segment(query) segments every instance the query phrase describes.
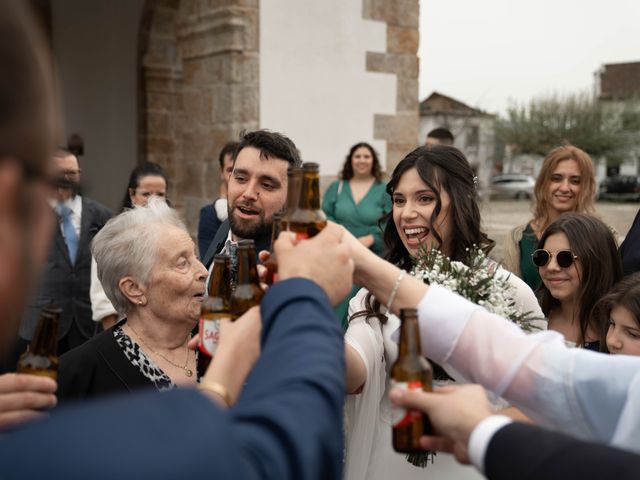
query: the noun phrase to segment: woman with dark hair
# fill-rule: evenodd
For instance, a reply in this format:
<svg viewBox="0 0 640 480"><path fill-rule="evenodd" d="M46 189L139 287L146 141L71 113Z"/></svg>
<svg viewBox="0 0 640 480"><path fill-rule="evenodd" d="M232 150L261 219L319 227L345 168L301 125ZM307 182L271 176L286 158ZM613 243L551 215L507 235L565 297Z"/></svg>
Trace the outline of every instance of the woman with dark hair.
<svg viewBox="0 0 640 480"><path fill-rule="evenodd" d="M152 162L143 162L132 170L122 203L120 213L137 205L143 206L147 204L150 198L154 196L166 199L168 180L161 166ZM90 293L90 298L92 310L92 319L96 322L101 322L103 328L107 329L117 322L117 312L107 297L101 283L98 278L96 261L92 258Z"/></svg>
<svg viewBox="0 0 640 480"><path fill-rule="evenodd" d="M353 146L347 156L338 180L332 183L327 189L323 198L322 208L329 219L344 226L363 244L379 255L382 253L382 230L379 225L380 218L391 210L391 205L385 190L385 185L382 181L382 172L376 151L367 143L362 142Z"/></svg>
<svg viewBox="0 0 640 480"><path fill-rule="evenodd" d="M328 219L342 225L364 245L380 256L383 250L382 231L379 220L391 210L391 204L390 199L385 190L380 164L377 153L371 145L363 141L352 146L347 156L338 180L332 183L327 189L323 197L322 207ZM360 287L355 285L343 302L335 307L336 314L345 329L347 324L347 313L350 299L356 294Z"/></svg>
<svg viewBox="0 0 640 480"><path fill-rule="evenodd" d="M595 215L594 201L595 197L595 173L592 160L586 152L572 145L564 145L551 150L545 158L535 184L534 191L535 202L532 219L524 225L514 228L505 238L505 257L503 263L504 268L522 278L534 291L540 286L541 280L535 266L530 262L530 257L545 229L562 214L568 212L585 213Z"/></svg>
<svg viewBox="0 0 640 480"><path fill-rule="evenodd" d="M387 186L387 192L392 198L392 211L383 219L387 221L383 235L387 250L386 259L405 270L410 270L421 251L431 248L437 249L454 261L470 264L471 250L475 246L487 254L495 244L481 228L481 221L477 198L476 180L468 161L457 148L446 146L423 146L412 151L397 165ZM347 453L345 465L345 479L366 478L423 478L425 472L409 464L403 456L391 451L391 412L387 394L389 371L397 356L398 345L390 336L399 328L399 319L381 308L380 302L362 288L351 301L349 308L350 320L345 336L347 373ZM542 313L533 292L523 281L496 266L497 275L508 280L516 296L510 299L521 310L542 318ZM435 465L429 465L430 474L435 470L443 476L452 473L457 478L465 475L452 459L438 456ZM470 468L469 475L478 476Z"/></svg>
<svg viewBox="0 0 640 480"><path fill-rule="evenodd" d="M121 212L127 209L133 208L133 205L146 205L149 198L153 195L164 198L168 187L168 180L161 166L152 162L144 162L133 169L130 175L128 185L121 206Z"/></svg>
<svg viewBox="0 0 640 480"><path fill-rule="evenodd" d="M531 258L538 270L543 283L539 290L540 305L548 321L548 328L562 333L569 345L574 345L598 351L600 347L599 337L606 324L600 324L592 314L594 306L622 277L622 266L614 235L606 224L594 217L586 214L568 213L563 215L546 228Z"/></svg>

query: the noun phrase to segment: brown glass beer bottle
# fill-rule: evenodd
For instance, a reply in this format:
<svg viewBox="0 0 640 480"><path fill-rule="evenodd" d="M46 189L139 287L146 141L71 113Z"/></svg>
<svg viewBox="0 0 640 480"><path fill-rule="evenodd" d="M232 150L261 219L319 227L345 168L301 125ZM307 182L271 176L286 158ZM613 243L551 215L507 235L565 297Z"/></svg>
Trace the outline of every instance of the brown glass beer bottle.
<svg viewBox="0 0 640 480"><path fill-rule="evenodd" d="M277 273L278 269L276 256L274 251L273 246L281 231L281 221L282 215L279 213L275 213L273 216L271 244L271 250L270 255L267 261L263 263L263 264L267 271L265 281L266 285L271 285L277 281Z"/></svg>
<svg viewBox="0 0 640 480"><path fill-rule="evenodd" d="M225 254L217 254L214 258L214 264L209 281L207 298L202 306L199 324L199 346L197 370L200 376L204 375L216 350L219 339L219 327L221 319L230 318L231 276L231 261L229 256Z"/></svg>
<svg viewBox="0 0 640 480"><path fill-rule="evenodd" d="M231 319L234 320L243 314L250 308L259 304L264 294L259 282L259 280L256 263L256 254L253 240L242 240L238 242L237 253L237 282L230 298L230 305Z"/></svg>
<svg viewBox="0 0 640 480"><path fill-rule="evenodd" d="M391 370L391 387L396 388L402 388L410 390L419 389L428 392L432 392L432 383L433 373L430 364L421 354L417 315L417 309L403 309L400 314L401 320L399 355ZM392 437L394 451L408 453L424 452L420 447L419 440L421 435L430 434L432 430L428 417L421 412L416 410L402 408L394 406L392 413Z"/></svg>
<svg viewBox="0 0 640 480"><path fill-rule="evenodd" d="M287 171L288 177L288 183L287 198L284 211L280 223L280 231L285 231L289 230L289 225L291 216L297 207L302 186L302 178L303 172L301 168L292 166L289 166Z"/></svg>
<svg viewBox="0 0 640 480"><path fill-rule="evenodd" d="M57 354L57 339L61 309L53 306L47 306L42 310L36 332L26 352L21 355L17 365L17 372L22 373L49 377L57 380L57 373L59 362Z"/></svg>
<svg viewBox="0 0 640 480"><path fill-rule="evenodd" d="M318 163L303 163L303 171L302 186L297 208L292 213L288 225L288 230L298 239L305 239L313 237L323 229L327 223L326 217L320 206L319 167Z"/></svg>

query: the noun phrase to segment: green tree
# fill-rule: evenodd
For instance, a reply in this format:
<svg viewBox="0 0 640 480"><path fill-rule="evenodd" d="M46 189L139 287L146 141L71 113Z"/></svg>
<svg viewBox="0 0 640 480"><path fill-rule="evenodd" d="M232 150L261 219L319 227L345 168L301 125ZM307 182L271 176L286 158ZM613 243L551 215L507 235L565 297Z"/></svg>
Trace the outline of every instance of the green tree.
<svg viewBox="0 0 640 480"><path fill-rule="evenodd" d="M513 153L523 153L544 155L553 148L564 143L571 143L586 151L595 158L606 157L610 165L620 163L631 149L637 148L640 144L640 102L636 99L614 103L597 101L588 92L565 96L555 95L530 100L528 106L513 104L507 109L507 119L499 119L497 130L497 135L502 143L512 146Z"/></svg>

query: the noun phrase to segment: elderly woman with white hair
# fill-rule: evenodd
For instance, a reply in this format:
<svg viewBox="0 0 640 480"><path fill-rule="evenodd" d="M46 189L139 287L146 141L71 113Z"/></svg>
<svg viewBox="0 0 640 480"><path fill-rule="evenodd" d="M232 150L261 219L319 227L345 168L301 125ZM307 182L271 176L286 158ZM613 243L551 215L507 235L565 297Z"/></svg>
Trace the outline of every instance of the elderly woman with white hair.
<svg viewBox="0 0 640 480"><path fill-rule="evenodd" d="M123 319L115 325L60 358L58 395L61 401L150 387L162 391L181 386L196 386L199 381L197 370L197 352L189 348L191 333L198 321L202 303L206 296L207 270L198 259L193 241L175 211L160 199L154 199L147 205L128 210L110 220L93 240L92 251L98 265L98 275L107 296ZM216 356L203 380L212 390L222 393L227 404L233 403L239 394L245 378L259 354L260 316L256 313L245 320L221 325L221 337Z"/></svg>

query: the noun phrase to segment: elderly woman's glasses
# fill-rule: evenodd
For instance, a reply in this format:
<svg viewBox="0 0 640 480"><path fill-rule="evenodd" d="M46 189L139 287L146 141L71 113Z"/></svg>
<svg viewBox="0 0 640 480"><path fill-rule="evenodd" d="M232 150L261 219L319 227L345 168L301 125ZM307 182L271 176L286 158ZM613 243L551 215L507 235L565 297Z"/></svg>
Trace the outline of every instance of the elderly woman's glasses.
<svg viewBox="0 0 640 480"><path fill-rule="evenodd" d="M569 250L560 250L554 254L545 249L537 249L532 253L531 257L534 264L538 267L542 267L547 265L555 254L557 264L562 268L567 268L571 266L578 257Z"/></svg>

